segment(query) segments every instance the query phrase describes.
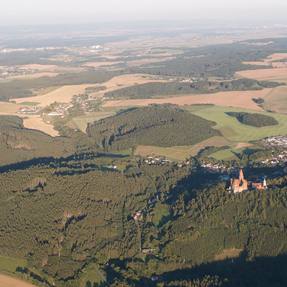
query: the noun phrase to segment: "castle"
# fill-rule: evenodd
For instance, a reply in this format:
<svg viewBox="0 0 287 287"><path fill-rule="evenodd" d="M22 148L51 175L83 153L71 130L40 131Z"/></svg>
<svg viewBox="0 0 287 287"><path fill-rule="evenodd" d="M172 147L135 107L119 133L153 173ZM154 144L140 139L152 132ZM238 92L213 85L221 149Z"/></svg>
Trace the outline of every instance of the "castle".
<svg viewBox="0 0 287 287"><path fill-rule="evenodd" d="M251 189L261 190L265 190L268 188L267 183L265 177L263 181L255 182L249 182L245 179L244 174L242 169L240 169L239 176L238 178L231 178L230 183L230 190L234 192L235 193L239 193L250 190Z"/></svg>

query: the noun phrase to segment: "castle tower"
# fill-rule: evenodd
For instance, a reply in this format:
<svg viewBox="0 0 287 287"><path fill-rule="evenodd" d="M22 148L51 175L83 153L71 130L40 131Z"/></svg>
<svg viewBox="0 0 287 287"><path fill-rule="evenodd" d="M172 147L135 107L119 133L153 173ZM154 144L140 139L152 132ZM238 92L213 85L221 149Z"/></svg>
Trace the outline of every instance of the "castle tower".
<svg viewBox="0 0 287 287"><path fill-rule="evenodd" d="M249 190L248 189L248 182L249 181L245 180L243 171L241 168L239 172L239 177L237 178L232 178L231 181L231 189L234 193L238 193Z"/></svg>
<svg viewBox="0 0 287 287"><path fill-rule="evenodd" d="M268 187L267 183L266 178L264 178L263 183L264 190L265 189L269 188Z"/></svg>
<svg viewBox="0 0 287 287"><path fill-rule="evenodd" d="M239 179L242 183L245 179L244 176L243 169L240 169L239 175Z"/></svg>

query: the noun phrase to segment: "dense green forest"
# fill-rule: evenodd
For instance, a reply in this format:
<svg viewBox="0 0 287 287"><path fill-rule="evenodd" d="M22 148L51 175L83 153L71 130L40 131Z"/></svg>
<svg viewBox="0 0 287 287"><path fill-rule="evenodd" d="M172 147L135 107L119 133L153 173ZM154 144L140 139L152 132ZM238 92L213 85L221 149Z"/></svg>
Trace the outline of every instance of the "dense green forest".
<svg viewBox="0 0 287 287"><path fill-rule="evenodd" d="M1 190L0 197L1 206L0 227L0 265L3 256L14 258L24 258L26 263L20 260L14 271L18 276L27 276L37 284L47 286L131 286L285 286L287 279L283 269L287 262L284 255L287 250L286 215L287 198L285 185L286 178L275 178L269 183L273 186L265 192L252 191L240 194L230 194L225 188L225 183L212 175L202 173L194 170L195 165L181 169L175 164L160 166L150 166L132 157L120 157L99 154L94 156L82 155L50 161L45 164L20 167L8 170L0 175ZM102 169L103 163L108 163L122 165L122 169L113 171ZM275 272L268 276L264 273L271 270ZM133 217L140 210L140 218ZM256 275L257 271L264 272L260 276Z"/></svg>
<svg viewBox="0 0 287 287"><path fill-rule="evenodd" d="M89 125L87 129L88 136L94 139L96 145L105 149L116 149L120 150L140 145L173 146L190 145L200 142L213 136L219 135L219 132L212 128L215 124L210 122L172 105L152 105L147 107L131 109L121 112L115 116L101 120Z"/></svg>
<svg viewBox="0 0 287 287"><path fill-rule="evenodd" d="M237 112L228 112L227 114L232 117L235 117L240 123L251 126L255 127L259 127L272 126L278 125L278 121L274 118L272 116L268 116L266 115L253 113Z"/></svg>
<svg viewBox="0 0 287 287"><path fill-rule="evenodd" d="M181 76L209 77L212 76L228 78L233 77L234 73L241 70L262 68L262 67L247 65L241 63L245 61L254 61L263 59L273 53L285 51L287 50L287 42L286 38L279 39L263 39L270 44L261 46L253 45L253 40L228 44L216 45L189 49L182 55L177 56L175 59L157 64L148 64L141 67L132 69L133 72L140 72L158 75Z"/></svg>

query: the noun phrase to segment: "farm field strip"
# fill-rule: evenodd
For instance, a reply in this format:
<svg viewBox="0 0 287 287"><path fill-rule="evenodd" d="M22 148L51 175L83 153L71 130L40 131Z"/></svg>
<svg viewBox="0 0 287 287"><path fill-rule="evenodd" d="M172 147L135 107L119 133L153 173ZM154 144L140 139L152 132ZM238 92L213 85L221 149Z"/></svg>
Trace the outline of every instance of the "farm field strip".
<svg viewBox="0 0 287 287"><path fill-rule="evenodd" d="M0 275L0 286L7 287L36 287L36 286L22 280L14 278L13 277L1 274Z"/></svg>
<svg viewBox="0 0 287 287"><path fill-rule="evenodd" d="M243 78L247 78L254 79L260 81L274 81L282 83L287 83L287 67L285 68L270 68L264 69L248 70L244 70L236 73L236 75Z"/></svg>
<svg viewBox="0 0 287 287"><path fill-rule="evenodd" d="M136 149L134 154L137 155L144 156L155 155L159 156L163 156L172 160L184 160L190 156L194 156L202 149L209 146L221 147L229 144L229 143L224 137L216 136L211 138L194 145L190 146L181 146L167 147L149 146L139 145Z"/></svg>
<svg viewBox="0 0 287 287"><path fill-rule="evenodd" d="M220 106L234 107L241 108L246 108L257 111L262 111L262 108L257 105L253 100L253 98L264 98L272 90L268 88L260 90L252 91L235 91L221 92L210 94L195 94L179 96L173 96L165 98L149 99L118 100L114 100L106 101L103 106L106 107L119 107L142 106L146 106L150 104L176 104L182 106L186 105L205 104L212 104Z"/></svg>
<svg viewBox="0 0 287 287"><path fill-rule="evenodd" d="M95 94L101 97L104 93L125 87L141 84L153 82L161 82L155 78L148 76L140 74L126 74L128 75L123 75L115 77L108 81L100 84L91 84L69 85L60 87L45 94L23 98L12 99L14 100L12 101L20 104L24 102L38 102L40 107L45 107L55 102L66 103L70 103L74 95L83 94L87 88L93 87L104 86L106 89Z"/></svg>
<svg viewBox="0 0 287 287"><path fill-rule="evenodd" d="M24 126L27 128L39 130L52 136L58 136L58 132L54 129L52 124L46 123L40 116L32 115L21 115L17 113L26 103L35 103L40 107L44 108L55 102L67 103L71 102L74 95L82 94L85 93L86 88L93 87L98 87L99 84L83 84L81 85L69 85L54 89L51 89L51 91L35 96L23 98L19 98L11 100L11 102L0 102L0 114L5 115L10 115L19 116L24 118ZM140 74L128 74L115 77L108 81L100 84L107 88L105 90L94 93L93 97L102 97L105 92L111 91L125 87L152 82L160 82L154 77L148 76ZM81 119L78 119L79 126L82 131L84 123L80 123ZM92 114L91 118L94 116ZM89 115L86 117L89 118Z"/></svg>
<svg viewBox="0 0 287 287"><path fill-rule="evenodd" d="M271 110L275 112L282 113L287 113L287 86L281 86L274 89L264 98L264 102L263 105L266 110Z"/></svg>

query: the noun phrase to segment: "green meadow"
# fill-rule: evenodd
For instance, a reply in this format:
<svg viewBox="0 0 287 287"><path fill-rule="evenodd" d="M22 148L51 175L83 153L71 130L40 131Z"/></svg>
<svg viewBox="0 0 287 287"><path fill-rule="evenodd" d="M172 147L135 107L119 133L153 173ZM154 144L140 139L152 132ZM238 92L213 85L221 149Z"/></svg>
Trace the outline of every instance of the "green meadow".
<svg viewBox="0 0 287 287"><path fill-rule="evenodd" d="M215 122L217 125L214 127L219 130L227 141L230 142L230 149L222 150L212 154L213 158L225 160L234 158L235 156L234 152L240 152L243 148L242 144L247 143L265 138L270 136L283 135L287 135L287 115L283 114L266 112L257 112L245 109L241 109L229 107L225 107L208 105L195 105L195 106L186 107L190 112L203 118ZM270 116L274 118L278 121L278 125L274 126L262 127L254 127L242 124L237 119L227 115L226 112L238 112L257 113L264 114Z"/></svg>

